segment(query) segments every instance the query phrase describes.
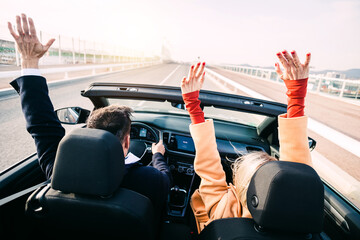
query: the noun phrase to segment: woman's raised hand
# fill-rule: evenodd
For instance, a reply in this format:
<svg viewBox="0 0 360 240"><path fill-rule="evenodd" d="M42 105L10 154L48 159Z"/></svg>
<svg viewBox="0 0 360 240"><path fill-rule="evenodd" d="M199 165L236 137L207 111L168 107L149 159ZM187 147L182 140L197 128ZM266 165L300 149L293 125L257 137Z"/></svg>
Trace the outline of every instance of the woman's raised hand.
<svg viewBox="0 0 360 240"><path fill-rule="evenodd" d="M277 73L280 77L281 79L286 80L295 80L308 78L309 74L309 66L311 55L309 52L306 56L306 59L304 64L301 63L296 52L294 51L291 52L291 56L285 49L283 52L276 53L280 61L284 68L284 73L280 68L279 63L275 63L275 68Z"/></svg>
<svg viewBox="0 0 360 240"><path fill-rule="evenodd" d="M280 68L278 63L275 64L276 72L284 82L286 86L287 90L286 95L288 96L287 100L288 104L287 111L287 118L300 117L304 116L305 100L307 89L307 85L309 73L309 64L311 55L308 53L304 64L301 63L295 51L291 51L291 56L286 50L281 53L277 53L277 55L284 68L284 73ZM295 79L297 81L291 81Z"/></svg>
<svg viewBox="0 0 360 240"><path fill-rule="evenodd" d="M203 84L205 75L205 63L204 61L201 65L200 61L196 66L192 65L190 69L188 77L184 77L181 83L181 88L182 94L184 94L200 90Z"/></svg>

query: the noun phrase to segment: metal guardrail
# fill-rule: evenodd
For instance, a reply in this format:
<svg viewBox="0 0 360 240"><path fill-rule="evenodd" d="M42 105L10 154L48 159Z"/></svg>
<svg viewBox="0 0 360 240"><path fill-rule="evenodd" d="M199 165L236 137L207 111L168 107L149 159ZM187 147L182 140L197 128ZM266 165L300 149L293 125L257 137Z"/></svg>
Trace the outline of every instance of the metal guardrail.
<svg viewBox="0 0 360 240"><path fill-rule="evenodd" d="M122 68L118 70L123 70L131 68L136 68L150 66L154 65L159 63L159 61L152 61L148 62L141 62L131 63L113 64L89 65L83 66L79 66L73 67L75 66L68 67L50 68L40 69L41 73L43 74L60 73L64 73L64 79L68 78L68 73L71 72L81 71L92 70L92 74L95 75L97 69L109 69L109 72L111 72L116 68ZM0 78L12 78L20 76L21 72L20 70L15 70L17 71L4 71L0 72Z"/></svg>
<svg viewBox="0 0 360 240"><path fill-rule="evenodd" d="M49 87L71 82L72 81L76 81L90 75L84 75L79 77L73 78L68 78L68 73L71 72L91 70L93 75L107 74L113 72L121 71L150 66L156 65L161 63L161 61L151 61L149 62L125 63L119 64L87 65L83 66L71 67L62 67L56 68L40 69L42 74L55 73L64 73L64 78L60 78L55 81L51 81L48 83ZM21 70L15 71L6 71L0 72L0 79L11 78L15 78L21 76ZM16 94L16 91L12 88L6 88L4 89L0 89L0 98L10 96ZM97 69L104 69L104 68L109 70L105 72L97 73L96 72Z"/></svg>
<svg viewBox="0 0 360 240"><path fill-rule="evenodd" d="M310 74L308 84L308 90L313 92L322 93L328 94L333 96L337 96L341 98L348 98L358 100L360 100L360 80L352 80L333 78L326 77ZM219 67L229 70L245 74L256 78L268 80L276 82L283 82L274 70L268 69L248 67L231 65L222 65Z"/></svg>

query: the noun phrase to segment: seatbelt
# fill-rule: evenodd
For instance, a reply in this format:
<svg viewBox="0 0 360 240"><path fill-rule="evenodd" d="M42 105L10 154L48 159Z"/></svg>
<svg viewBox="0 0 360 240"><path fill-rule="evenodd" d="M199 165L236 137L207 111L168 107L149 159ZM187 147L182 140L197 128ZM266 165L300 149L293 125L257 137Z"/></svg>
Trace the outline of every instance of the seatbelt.
<svg viewBox="0 0 360 240"><path fill-rule="evenodd" d="M50 184L50 180L47 180L41 183L26 189L16 193L4 198L0 199L0 208L3 205L12 201L29 193L34 191L35 190L40 187L48 184L49 182Z"/></svg>

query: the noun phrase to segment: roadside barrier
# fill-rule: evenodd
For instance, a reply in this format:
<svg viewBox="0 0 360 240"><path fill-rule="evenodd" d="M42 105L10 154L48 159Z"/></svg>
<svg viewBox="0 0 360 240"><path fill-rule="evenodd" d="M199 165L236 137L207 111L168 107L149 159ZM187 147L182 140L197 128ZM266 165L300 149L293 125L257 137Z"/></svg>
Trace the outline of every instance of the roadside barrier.
<svg viewBox="0 0 360 240"><path fill-rule="evenodd" d="M123 64L107 64L78 66L74 67L45 68L40 70L42 74L48 74L59 73L63 74L63 77L59 77L57 81L51 81L47 84L50 86L63 83L68 81L75 80L85 77L98 75L105 74L127 70L134 69L156 65L161 63L161 61L150 61L148 62L122 63ZM0 72L0 79L18 78L21 74L21 70L15 71L6 71ZM16 93L13 88L7 88L3 89L0 89L0 97L8 96ZM82 71L91 71L91 74L83 75L79 77L75 78L69 78L69 72L80 72ZM101 74L96 72L101 70Z"/></svg>
<svg viewBox="0 0 360 240"><path fill-rule="evenodd" d="M308 91L327 94L341 98L360 100L360 80L351 80L338 78L334 78L326 77L318 75L310 74L308 84ZM282 83L282 81L274 70L269 69L248 67L232 65L221 65L219 67L251 76L252 77L264 80L270 80L270 81Z"/></svg>

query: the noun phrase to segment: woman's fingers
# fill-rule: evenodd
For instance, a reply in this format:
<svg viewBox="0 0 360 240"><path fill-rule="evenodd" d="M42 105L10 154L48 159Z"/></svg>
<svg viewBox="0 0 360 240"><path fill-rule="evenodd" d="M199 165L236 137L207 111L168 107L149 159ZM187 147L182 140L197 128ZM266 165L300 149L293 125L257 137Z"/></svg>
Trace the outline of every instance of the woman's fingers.
<svg viewBox="0 0 360 240"><path fill-rule="evenodd" d="M278 63L275 63L275 69L276 73L280 76L284 75L283 74L282 69L281 71L280 67Z"/></svg>
<svg viewBox="0 0 360 240"><path fill-rule="evenodd" d="M182 85L184 85L186 81L186 77L183 77L182 81L181 82Z"/></svg>
<svg viewBox="0 0 360 240"><path fill-rule="evenodd" d="M204 72L205 67L205 63L204 61L201 65L201 67L197 75L196 74L196 78L202 77L202 76Z"/></svg>
<svg viewBox="0 0 360 240"><path fill-rule="evenodd" d="M301 66L301 63L295 50L294 49L291 53L295 67L298 68Z"/></svg>
<svg viewBox="0 0 360 240"><path fill-rule="evenodd" d="M305 64L301 64L301 63L297 54L296 51L292 51L290 57L290 55L286 50L281 53L277 53L277 55L279 59L284 67L284 72L282 72L278 63L275 64L275 68L278 75L279 74L283 80L292 80L303 79L308 77L309 69L309 64L311 56L309 52L306 56Z"/></svg>
<svg viewBox="0 0 360 240"><path fill-rule="evenodd" d="M291 67L295 67L295 65L293 59L290 55L285 49L282 53L284 57L287 61L289 66Z"/></svg>
<svg viewBox="0 0 360 240"><path fill-rule="evenodd" d="M279 51L277 54L276 54L279 59L279 60L285 69L288 69L290 67L287 61L284 57Z"/></svg>
<svg viewBox="0 0 360 240"><path fill-rule="evenodd" d="M194 76L194 65L192 65L190 69L189 74L187 81L193 80L192 79Z"/></svg>
<svg viewBox="0 0 360 240"><path fill-rule="evenodd" d="M205 79L205 71L204 71L201 76L200 83L201 88Z"/></svg>
<svg viewBox="0 0 360 240"><path fill-rule="evenodd" d="M307 53L306 55L306 59L304 65L304 66L306 69L309 65L311 58L311 53Z"/></svg>
<svg viewBox="0 0 360 240"><path fill-rule="evenodd" d="M198 63L197 64L194 70L194 77L197 78L198 76L198 70L200 66L200 62Z"/></svg>

